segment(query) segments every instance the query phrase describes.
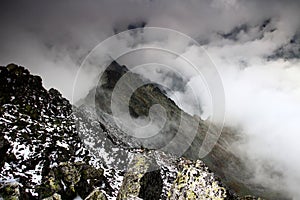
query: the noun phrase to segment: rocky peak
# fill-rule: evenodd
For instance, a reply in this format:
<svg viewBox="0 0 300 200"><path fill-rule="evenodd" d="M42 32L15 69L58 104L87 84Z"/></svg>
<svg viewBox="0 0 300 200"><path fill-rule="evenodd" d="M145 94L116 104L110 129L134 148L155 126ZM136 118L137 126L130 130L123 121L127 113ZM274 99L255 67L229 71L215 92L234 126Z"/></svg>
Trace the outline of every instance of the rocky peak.
<svg viewBox="0 0 300 200"><path fill-rule="evenodd" d="M0 89L1 93L0 104L1 104L0 117L1 141L0 150L2 157L0 164L1 173L0 176L0 182L2 193L4 198L9 198L9 193L6 186L12 183L19 186L19 191L21 199L34 199L47 197L47 194L51 195L56 192L63 196L62 192L58 190L43 190L44 184L47 183L47 178L51 172L53 167L61 167L60 163L65 162L75 163L79 161L88 163L90 159L87 151L83 146L77 132L72 113L72 107L68 100L62 97L62 95L55 89L46 90L42 85L42 79L38 76L31 75L28 70L13 64L11 64L6 67L0 67ZM77 194L74 192L69 194L69 198ZM52 185L51 180L48 184Z"/></svg>

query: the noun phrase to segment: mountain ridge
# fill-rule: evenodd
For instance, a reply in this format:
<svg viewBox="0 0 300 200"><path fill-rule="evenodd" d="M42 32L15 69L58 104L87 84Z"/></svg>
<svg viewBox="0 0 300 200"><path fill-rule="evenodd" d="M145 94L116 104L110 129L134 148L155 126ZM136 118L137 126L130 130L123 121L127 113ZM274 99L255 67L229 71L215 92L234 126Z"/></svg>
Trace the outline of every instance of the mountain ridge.
<svg viewBox="0 0 300 200"><path fill-rule="evenodd" d="M0 87L1 95L0 102L1 106L0 119L0 152L3 158L0 162L0 197L7 199L72 199L76 198L93 199L179 199L186 195L191 195L190 198L234 199L257 199L253 197L240 197L226 187L208 168L201 160L191 160L164 152L139 147L140 143L127 136L113 122L111 117L102 111L96 111L88 106L73 107L56 89L47 90L43 88L41 78L30 74L25 68L12 64L0 68ZM192 171L198 171L192 176L188 175ZM192 181L196 188L190 190ZM153 189L158 192L152 194Z"/></svg>

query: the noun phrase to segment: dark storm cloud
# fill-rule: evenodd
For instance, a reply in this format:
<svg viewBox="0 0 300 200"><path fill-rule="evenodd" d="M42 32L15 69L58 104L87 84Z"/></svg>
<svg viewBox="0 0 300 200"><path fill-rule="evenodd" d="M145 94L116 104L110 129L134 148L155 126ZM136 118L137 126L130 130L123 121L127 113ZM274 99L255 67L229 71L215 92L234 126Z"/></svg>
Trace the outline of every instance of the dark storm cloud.
<svg viewBox="0 0 300 200"><path fill-rule="evenodd" d="M0 40L1 44L1 64L5 64L10 61L22 61L20 55L24 51L33 51L38 48L49 58L53 56L52 60L56 61L68 56L70 60L73 64L78 65L89 50L98 43L114 33L125 30L126 28L144 26L158 26L171 28L185 33L200 40L211 40L211 34L218 32L223 33L229 37L234 37L234 32L241 27L247 27L247 25L256 25L260 23L264 20L278 17L291 18L287 19L287 23L293 23L292 18L297 21L297 17L294 11L298 11L299 5L294 1L237 1L233 0L207 1L196 1L192 0L184 1L175 0L159 1L158 0L148 1L133 0L127 1L116 0L96 1L30 1L2 1L1 6L0 20L1 26ZM29 44L37 42L37 46L33 47ZM30 66L31 62L25 62L30 68L35 66Z"/></svg>
<svg viewBox="0 0 300 200"><path fill-rule="evenodd" d="M77 64L87 52L92 47L116 31L118 32L134 26L154 26L166 27L175 29L188 34L201 40L209 39L211 34L215 32L228 33L238 27L257 24L266 19L280 16L293 18L297 21L297 17L292 10L298 11L299 5L294 1L236 1L232 0L210 1L196 1L192 0L184 1L175 0L159 1L141 1L137 0L125 1L108 0L104 1L30 1L4 1L1 5L1 16L0 20L2 28L0 41L2 46L1 61L6 62L5 58L10 57L12 53L16 57L12 51L17 48L12 48L12 40L20 44L19 48L29 50L28 43L24 47L21 43L28 40L35 40L40 44L43 51L50 52L54 51L62 57L66 53ZM53 55L58 59L59 55ZM7 52L7 48L12 50Z"/></svg>

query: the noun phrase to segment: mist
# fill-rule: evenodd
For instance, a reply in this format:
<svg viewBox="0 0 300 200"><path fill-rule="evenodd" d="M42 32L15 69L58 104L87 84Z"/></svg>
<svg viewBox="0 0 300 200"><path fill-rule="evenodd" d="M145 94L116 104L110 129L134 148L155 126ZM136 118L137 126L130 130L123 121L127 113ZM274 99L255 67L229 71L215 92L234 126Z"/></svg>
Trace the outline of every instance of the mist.
<svg viewBox="0 0 300 200"><path fill-rule="evenodd" d="M67 99L72 100L74 83L78 71L87 54L99 43L116 33L139 26L169 28L183 33L195 39L207 53L218 70L223 83L226 103L226 114L225 125L237 128L244 139L235 144L234 149L255 173L252 181L286 192L295 199L300 199L300 193L298 189L300 185L300 123L300 54L299 50L300 42L300 1L287 1L271 0L267 1L225 0L201 1L189 0L185 1L175 0L160 1L156 0L142 1L137 0L69 1L58 1L44 2L31 0L26 2L16 1L2 1L0 19L1 30L0 35L0 64L4 66L12 62L27 67L34 74L40 75L46 88L56 87ZM139 72L151 81L163 83L173 90L169 95L181 108L190 114L200 116L204 119L208 119L212 112L211 101L203 80L182 63L169 57L161 57L160 60L164 60L177 71L183 74L182 77L154 66L155 70L144 69ZM202 57L195 48L189 44L175 44L171 37L165 41L154 37L153 41L161 45L176 45L182 50L182 54L201 62ZM92 84L96 80L95 69L91 69L84 72L80 94L72 101L75 102L87 94ZM201 102L201 109L196 108L190 100L191 90L195 91ZM129 35L128 41L137 41L134 35ZM158 56L144 54L141 59Z"/></svg>

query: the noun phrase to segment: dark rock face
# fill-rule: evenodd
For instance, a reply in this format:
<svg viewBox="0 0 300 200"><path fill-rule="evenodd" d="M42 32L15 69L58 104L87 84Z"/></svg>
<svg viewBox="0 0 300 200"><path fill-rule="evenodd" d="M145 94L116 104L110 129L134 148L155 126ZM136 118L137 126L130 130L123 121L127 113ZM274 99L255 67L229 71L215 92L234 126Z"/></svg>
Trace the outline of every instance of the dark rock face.
<svg viewBox="0 0 300 200"><path fill-rule="evenodd" d="M49 182L46 177L53 172L58 164L62 162L74 162L78 160L85 162L89 162L90 158L86 149L85 150L77 133L72 112L72 107L67 99L62 97L60 93L54 89L47 90L43 88L41 77L30 75L29 71L14 64L11 64L6 67L0 67L0 89L1 93L0 102L1 107L0 112L1 119L0 122L0 151L1 157L0 168L1 172L0 179L0 184L17 183L23 186L19 192L23 199L34 199L39 197L47 197L57 192L64 196L71 192L58 190L62 186L58 185L56 189L36 190L42 181ZM55 180L56 182L62 180L62 176ZM56 187L54 183L53 187Z"/></svg>
<svg viewBox="0 0 300 200"><path fill-rule="evenodd" d="M0 167L1 169L4 165L7 159L6 154L10 146L8 141L3 137L5 136L1 134L0 137L0 158L2 158L0 162Z"/></svg>
<svg viewBox="0 0 300 200"><path fill-rule="evenodd" d="M133 196L146 200L156 199L160 199L162 195L163 185L162 174L163 172L158 168L160 168L157 164L153 156L153 155L147 153L144 155L137 155L133 158L131 163L130 163L128 172L124 176L123 183L118 194L118 199L122 200L123 199L127 199Z"/></svg>
<svg viewBox="0 0 300 200"><path fill-rule="evenodd" d="M159 199L161 195L163 186L163 182L159 170L155 170L155 171L146 172L140 180L140 191L138 197L139 197L145 200Z"/></svg>
<svg viewBox="0 0 300 200"><path fill-rule="evenodd" d="M105 92L108 91L112 91L115 86L117 82L128 70L125 66L121 66L116 62L112 62L106 70L106 72L102 77L102 83L103 83L101 88L97 88L95 99L96 106L105 112L109 113L110 114L112 113L110 107L111 109L111 99L112 93L110 92Z"/></svg>
<svg viewBox="0 0 300 200"><path fill-rule="evenodd" d="M133 33L138 30L134 30L134 29L139 28L144 28L147 24L147 22L145 21L136 21L138 22L131 23L127 25L122 23L123 24L116 24L113 30L114 30L114 33L117 34L124 31L128 30L132 30L132 34Z"/></svg>
<svg viewBox="0 0 300 200"><path fill-rule="evenodd" d="M291 59L300 58L300 32L297 32L290 41L285 44L274 51L271 55L266 58L270 59L287 59L285 60Z"/></svg>
<svg viewBox="0 0 300 200"><path fill-rule="evenodd" d="M178 131L181 131L181 135L185 135L179 128L180 121L183 114L185 118L185 122L189 120L195 121L192 117L180 110L178 106L169 98L166 95L162 87L145 79L145 78L128 70L125 66L122 66L113 61L105 71L99 81L97 88L93 88L94 97L93 95L87 96L86 101L91 101L90 98L94 98L96 109L100 111L99 116L103 115L102 112L112 115L111 106L111 104L120 105L125 102L127 98L131 98L128 106L131 117L136 118L147 118L149 115L149 111L152 106L157 104L164 108L166 112L166 123L162 128L159 133L152 137L147 137L146 139L138 138L140 139L135 138L136 141L143 146L150 149L159 149L167 145L175 136ZM117 98L112 99L112 94L118 82L126 73L126 81L121 84L126 88L116 94ZM157 117L156 121L164 121L160 119L161 113L158 111L153 110L154 115ZM143 85L132 93L131 89L132 85ZM186 140L183 136L180 143L188 145ZM198 128L196 127L191 127L191 123L184 123L191 128ZM206 125L201 124L202 129L207 129ZM181 145L177 145L176 148L180 148ZM169 152L175 152L171 148ZM148 81L150 83L143 84Z"/></svg>
<svg viewBox="0 0 300 200"><path fill-rule="evenodd" d="M86 197L92 192L94 187L95 188L99 187L103 184L105 184L104 180L103 171L102 169L96 169L91 166L81 162L77 162L73 163L68 162L66 163L61 163L57 166L51 169L48 175L45 176L42 185L38 189L41 198L45 198L50 196L56 193L61 195L62 199L70 199L74 198L78 195L82 197Z"/></svg>
<svg viewBox="0 0 300 200"><path fill-rule="evenodd" d="M15 183L7 185L1 187L0 189L0 193L4 199L18 199L20 196L20 185L18 183Z"/></svg>

